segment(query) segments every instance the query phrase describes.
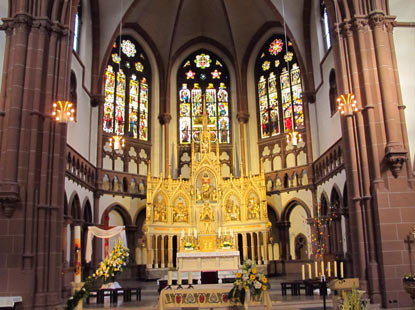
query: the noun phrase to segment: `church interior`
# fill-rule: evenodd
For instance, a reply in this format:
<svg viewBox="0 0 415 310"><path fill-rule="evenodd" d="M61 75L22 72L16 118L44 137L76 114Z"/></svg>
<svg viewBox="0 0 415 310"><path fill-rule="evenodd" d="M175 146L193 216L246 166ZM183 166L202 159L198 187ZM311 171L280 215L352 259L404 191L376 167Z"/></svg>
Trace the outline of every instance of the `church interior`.
<svg viewBox="0 0 415 310"><path fill-rule="evenodd" d="M404 277L414 273L411 247L415 247L415 103L415 50L415 0L212 0L4 0L0 2L0 273L0 299L19 295L18 309L59 309L73 293L74 284L87 280L118 241L110 236L121 234L131 257L120 279L159 280L181 277L181 270L203 279L203 270L216 271L219 283L228 281L247 259L255 263L258 270L269 277L316 278L323 276L357 279L368 303L379 308L410 308L415 297L415 280L410 294Z"/></svg>

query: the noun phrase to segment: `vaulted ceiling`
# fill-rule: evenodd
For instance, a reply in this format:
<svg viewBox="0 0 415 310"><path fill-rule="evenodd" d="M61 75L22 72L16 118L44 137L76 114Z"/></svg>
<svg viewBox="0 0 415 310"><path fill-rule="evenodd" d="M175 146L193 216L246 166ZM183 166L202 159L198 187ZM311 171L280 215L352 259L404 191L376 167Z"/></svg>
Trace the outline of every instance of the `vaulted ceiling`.
<svg viewBox="0 0 415 310"><path fill-rule="evenodd" d="M174 57L184 47L203 38L212 43L232 57L232 61L241 68L245 53L254 39L261 36L261 31L266 31L266 25L278 26L282 32L283 14L286 18L287 32L293 36L300 53L303 53L303 10L304 0L285 0L283 9L283 0L146 0L98 0L99 7L100 39L100 56L101 64L106 49L120 32L120 20L123 15L123 26L134 25L152 41L153 47L160 56L161 64L165 72Z"/></svg>

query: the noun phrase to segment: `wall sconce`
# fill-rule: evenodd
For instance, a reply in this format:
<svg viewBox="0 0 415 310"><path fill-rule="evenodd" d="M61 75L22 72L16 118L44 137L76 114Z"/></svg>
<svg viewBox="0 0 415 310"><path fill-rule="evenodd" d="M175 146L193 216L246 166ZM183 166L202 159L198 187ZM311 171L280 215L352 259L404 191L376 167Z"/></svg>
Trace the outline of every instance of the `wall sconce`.
<svg viewBox="0 0 415 310"><path fill-rule="evenodd" d="M337 99L338 107L338 109L342 115L350 115L354 113L354 112L358 112L359 110L357 106L357 101L355 100L355 96L352 92L347 94L340 95Z"/></svg>
<svg viewBox="0 0 415 310"><path fill-rule="evenodd" d="M290 142L295 146L297 146L298 143L303 142L302 138L301 133L298 132L294 130L293 131L288 133L287 136L287 143L291 143Z"/></svg>
<svg viewBox="0 0 415 310"><path fill-rule="evenodd" d="M114 150L117 150L125 147L125 140L122 136L114 135L113 137L109 138L109 145L111 148L112 146Z"/></svg>
<svg viewBox="0 0 415 310"><path fill-rule="evenodd" d="M57 121L61 123L68 123L68 121L74 121L74 116L75 110L73 106L73 103L69 101L57 101L53 103L53 108L52 115L55 119Z"/></svg>

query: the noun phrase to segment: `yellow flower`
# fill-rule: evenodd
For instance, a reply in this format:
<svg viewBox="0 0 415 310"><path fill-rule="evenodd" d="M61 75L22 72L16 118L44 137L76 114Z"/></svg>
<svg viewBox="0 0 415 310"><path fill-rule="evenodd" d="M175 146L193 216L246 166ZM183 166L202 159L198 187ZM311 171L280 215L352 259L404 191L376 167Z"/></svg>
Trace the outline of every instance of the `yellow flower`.
<svg viewBox="0 0 415 310"><path fill-rule="evenodd" d="M250 277L251 280L255 280L256 276L253 274L251 274Z"/></svg>
<svg viewBox="0 0 415 310"><path fill-rule="evenodd" d="M267 288L264 284L262 287L263 292L264 291L268 290L267 289Z"/></svg>
<svg viewBox="0 0 415 310"><path fill-rule="evenodd" d="M266 277L265 276L262 280L263 283L267 283L267 281L268 281Z"/></svg>
<svg viewBox="0 0 415 310"><path fill-rule="evenodd" d="M242 275L239 271L236 275L236 278L241 278Z"/></svg>
<svg viewBox="0 0 415 310"><path fill-rule="evenodd" d="M256 274L256 268L253 268L251 272L254 274Z"/></svg>

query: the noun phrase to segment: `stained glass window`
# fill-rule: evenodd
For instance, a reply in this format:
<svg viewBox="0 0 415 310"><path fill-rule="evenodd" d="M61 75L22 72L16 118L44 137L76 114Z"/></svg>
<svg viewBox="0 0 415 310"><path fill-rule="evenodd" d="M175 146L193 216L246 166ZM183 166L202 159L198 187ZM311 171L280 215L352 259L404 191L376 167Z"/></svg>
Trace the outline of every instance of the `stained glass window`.
<svg viewBox="0 0 415 310"><path fill-rule="evenodd" d="M258 55L255 70L255 76L257 83L258 116L260 125L260 138L266 138L276 136L294 130L300 130L304 129L304 115L302 97L302 85L300 68L291 43L288 39L285 47L285 38L281 35L274 35L265 43Z"/></svg>
<svg viewBox="0 0 415 310"><path fill-rule="evenodd" d="M106 133L119 135L143 141L148 141L149 111L149 86L151 75L150 65L144 52L134 39L128 36L124 36L114 42L109 62L106 69L104 83L104 90L105 96L103 122L103 131Z"/></svg>
<svg viewBox="0 0 415 310"><path fill-rule="evenodd" d="M330 49L331 47L330 27L329 19L327 9L324 0L320 0L320 12L321 20L322 32L324 44L326 51Z"/></svg>
<svg viewBox="0 0 415 310"><path fill-rule="evenodd" d="M75 15L74 23L73 40L73 50L78 53L79 53L80 35L81 31L82 19L82 1L79 1L78 8L77 6L77 11Z"/></svg>
<svg viewBox="0 0 415 310"><path fill-rule="evenodd" d="M229 91L229 74L227 69L222 60L212 53L204 50L199 50L185 59L179 68L177 80L178 84L179 134L179 140L181 144L190 144L193 138L196 143L199 142L200 133L202 128L203 102L203 98L205 98L206 110L208 117L208 129L211 133L211 142L230 143L230 114Z"/></svg>

